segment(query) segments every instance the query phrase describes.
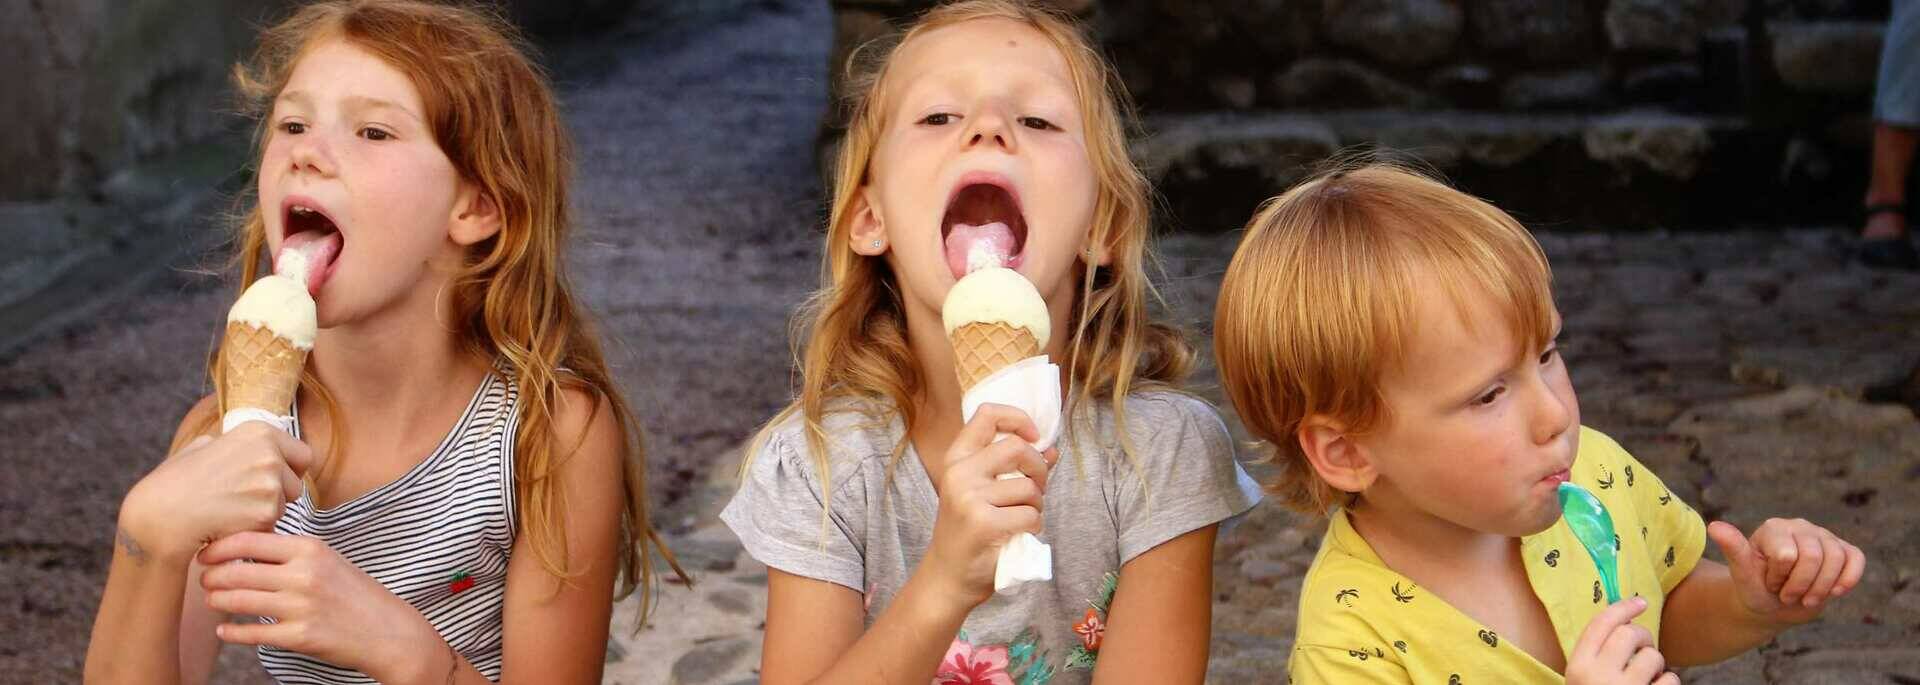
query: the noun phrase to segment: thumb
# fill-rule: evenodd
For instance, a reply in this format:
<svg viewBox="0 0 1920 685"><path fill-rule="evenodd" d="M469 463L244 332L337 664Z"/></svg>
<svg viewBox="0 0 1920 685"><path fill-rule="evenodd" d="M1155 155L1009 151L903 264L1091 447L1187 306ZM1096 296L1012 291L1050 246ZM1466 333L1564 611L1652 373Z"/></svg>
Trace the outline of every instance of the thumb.
<svg viewBox="0 0 1920 685"><path fill-rule="evenodd" d="M1722 521L1715 521L1707 527L1707 535L1723 553L1732 572L1737 580L1742 580L1756 572L1756 554L1748 538L1735 525Z"/></svg>

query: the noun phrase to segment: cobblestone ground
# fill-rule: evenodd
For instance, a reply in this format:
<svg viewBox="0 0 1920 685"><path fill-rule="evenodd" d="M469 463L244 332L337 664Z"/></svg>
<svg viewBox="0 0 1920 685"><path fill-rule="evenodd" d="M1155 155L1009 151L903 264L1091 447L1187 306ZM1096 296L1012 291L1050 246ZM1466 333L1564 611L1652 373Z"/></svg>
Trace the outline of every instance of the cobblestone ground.
<svg viewBox="0 0 1920 685"><path fill-rule="evenodd" d="M738 442L786 396L785 314L816 277L818 190L811 173L811 137L822 102L828 18L824 9L797 1L667 34L638 24L556 54L571 125L579 142L577 274L651 434L655 492L667 500L658 520L699 580L694 589L666 585L651 623L634 626L635 599L617 605L606 683L754 683L766 576L713 517L730 492ZM1848 269L1836 231L1799 231L1545 235L1567 321L1565 344L1587 423L1615 435L1693 505L1749 529L1768 516L1802 516L1830 527L1867 550L1872 564L1863 586L1816 624L1796 629L1756 653L1687 675L1690 683L1920 683L1920 505L1911 495L1920 480L1920 425L1906 406L1861 402L1868 389L1903 378L1920 355L1920 277ZM231 294L227 288L184 273L168 280L137 310L39 344L0 365L0 521L0 624L12 629L0 646L0 682L75 682L103 576L111 521L120 496L157 458L173 421L202 391L200 361ZM1211 680L1220 683L1274 682L1290 645L1299 579L1318 542L1320 524L1263 505L1220 540ZM1176 314L1203 334L1233 236L1183 235L1166 240L1167 296ZM230 649L223 659L223 682L261 682L249 654ZM1196 378L1202 392L1220 400L1210 368Z"/></svg>

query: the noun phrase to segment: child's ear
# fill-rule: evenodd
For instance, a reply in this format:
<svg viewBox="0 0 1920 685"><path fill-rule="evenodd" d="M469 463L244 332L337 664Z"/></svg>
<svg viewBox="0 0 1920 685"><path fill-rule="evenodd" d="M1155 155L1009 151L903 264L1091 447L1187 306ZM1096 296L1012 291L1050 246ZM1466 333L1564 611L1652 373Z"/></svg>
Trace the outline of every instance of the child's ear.
<svg viewBox="0 0 1920 685"><path fill-rule="evenodd" d="M1345 424L1326 416L1316 415L1305 417L1296 433L1303 455L1322 480L1340 491L1351 493L1363 492L1375 481L1378 473L1367 454L1353 438Z"/></svg>
<svg viewBox="0 0 1920 685"><path fill-rule="evenodd" d="M1111 265L1113 250L1112 237L1090 236L1083 247L1080 255L1083 261L1101 267L1106 267Z"/></svg>
<svg viewBox="0 0 1920 685"><path fill-rule="evenodd" d="M497 234L502 228L504 217L499 205L493 198L475 185L464 183L454 205L454 213L450 221L449 237L458 245L471 246Z"/></svg>
<svg viewBox="0 0 1920 685"><path fill-rule="evenodd" d="M871 186L863 186L855 194L849 209L852 217L850 223L849 238L853 251L864 256L878 256L884 253L888 246L887 233L879 206L873 202Z"/></svg>

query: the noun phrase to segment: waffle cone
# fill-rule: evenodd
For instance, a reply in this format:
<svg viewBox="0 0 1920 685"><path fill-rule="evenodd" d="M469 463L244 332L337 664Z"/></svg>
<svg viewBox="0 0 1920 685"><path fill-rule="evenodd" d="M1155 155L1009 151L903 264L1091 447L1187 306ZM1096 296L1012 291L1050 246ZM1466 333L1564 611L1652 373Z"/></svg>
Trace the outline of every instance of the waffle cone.
<svg viewBox="0 0 1920 685"><path fill-rule="evenodd" d="M288 413L294 399L307 352L294 346L292 342L263 327L243 322L229 322L221 354L226 386L226 410L247 407L261 409L280 416Z"/></svg>
<svg viewBox="0 0 1920 685"><path fill-rule="evenodd" d="M956 369L963 392L996 371L1020 360L1040 354L1040 346L1034 335L1024 327L1015 327L1007 324L982 322L965 324L955 329L950 337L956 355Z"/></svg>

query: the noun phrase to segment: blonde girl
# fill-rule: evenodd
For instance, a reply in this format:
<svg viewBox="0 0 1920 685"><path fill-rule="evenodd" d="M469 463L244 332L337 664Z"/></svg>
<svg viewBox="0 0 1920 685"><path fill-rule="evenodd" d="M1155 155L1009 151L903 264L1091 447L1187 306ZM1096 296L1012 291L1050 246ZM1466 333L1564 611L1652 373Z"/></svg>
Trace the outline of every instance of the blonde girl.
<svg viewBox="0 0 1920 685"><path fill-rule="evenodd" d="M648 525L644 461L637 429L561 267L568 217L569 144L550 87L509 25L492 15L456 6L403 0L341 0L309 4L262 34L257 56L235 74L259 121L256 194L236 237L241 283L260 275L262 255L299 248L317 260L310 283L320 326L297 397L292 435L256 422L218 435L226 384L213 363L214 393L187 412L165 461L134 485L122 503L111 569L86 662L88 682L206 682L222 642L256 646L265 669L281 681L335 683L599 682L612 598L650 587L657 541Z"/></svg>
<svg viewBox="0 0 1920 685"><path fill-rule="evenodd" d="M1193 357L1179 332L1148 320L1148 186L1127 154L1121 89L1082 31L1069 18L1015 1L977 0L934 8L888 47L870 48L853 83L852 123L838 161L823 277L805 320L800 396L754 440L737 494L722 515L752 555L771 566L762 675L764 683L945 683L1198 682L1205 670L1209 629L1212 549L1218 523L1250 508L1259 495L1234 462L1229 436L1211 407L1176 390ZM996 432L1037 438L1029 416L990 404L963 426L954 360L939 314L944 295L964 271L967 252L981 242L996 243L1045 298L1055 332L1045 352L1062 365L1069 428L1057 451L1037 452L1023 440L992 441ZM1053 579L993 592L994 557L1012 533L1034 531L1054 547ZM1030 478L996 481L994 474L1017 470Z"/></svg>

